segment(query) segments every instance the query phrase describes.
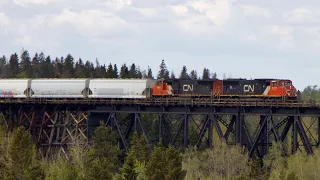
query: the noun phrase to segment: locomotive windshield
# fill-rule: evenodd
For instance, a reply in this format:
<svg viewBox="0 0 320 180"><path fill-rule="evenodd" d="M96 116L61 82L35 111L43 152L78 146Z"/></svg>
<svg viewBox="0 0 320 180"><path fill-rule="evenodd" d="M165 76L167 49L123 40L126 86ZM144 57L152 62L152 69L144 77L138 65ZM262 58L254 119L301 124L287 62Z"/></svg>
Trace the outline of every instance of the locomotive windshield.
<svg viewBox="0 0 320 180"><path fill-rule="evenodd" d="M283 81L285 82L280 82L280 86L292 86L292 82L290 81Z"/></svg>

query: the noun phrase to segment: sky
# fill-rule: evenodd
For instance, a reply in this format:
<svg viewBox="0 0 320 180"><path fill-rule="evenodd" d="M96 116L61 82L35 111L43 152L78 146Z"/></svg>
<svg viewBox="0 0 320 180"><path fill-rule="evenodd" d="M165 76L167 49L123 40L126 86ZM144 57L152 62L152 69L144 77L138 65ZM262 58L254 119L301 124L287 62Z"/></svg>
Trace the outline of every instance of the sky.
<svg viewBox="0 0 320 180"><path fill-rule="evenodd" d="M41 52L52 57L59 57L71 54L74 58L93 61L97 58L101 64L130 64L135 63L145 70L148 66L152 68L154 75L158 73L160 62L164 59L169 71L174 71L177 76L185 64L189 72L194 68L200 76L204 67L216 73L221 79L224 75L236 78L277 78L290 79L299 90L309 85L320 85L320 1L312 0L216 0L56 0L0 0L0 54L8 57L15 52L20 53L22 48L27 49L32 57L36 52Z"/></svg>

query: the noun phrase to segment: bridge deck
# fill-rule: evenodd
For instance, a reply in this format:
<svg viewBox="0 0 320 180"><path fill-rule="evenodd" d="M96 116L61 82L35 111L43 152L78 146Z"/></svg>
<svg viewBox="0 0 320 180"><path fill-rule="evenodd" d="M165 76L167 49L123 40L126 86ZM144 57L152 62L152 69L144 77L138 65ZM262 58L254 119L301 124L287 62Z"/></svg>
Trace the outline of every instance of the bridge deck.
<svg viewBox="0 0 320 180"><path fill-rule="evenodd" d="M0 99L0 104L44 104L79 105L132 105L155 106L190 106L209 107L207 106L216 107L267 107L302 108L320 108L320 104L313 101L304 101L288 100L284 101L278 100L259 100L251 99L253 100L225 99L213 99L207 98L185 99L181 98L177 99L176 98L172 98L140 99L11 99Z"/></svg>

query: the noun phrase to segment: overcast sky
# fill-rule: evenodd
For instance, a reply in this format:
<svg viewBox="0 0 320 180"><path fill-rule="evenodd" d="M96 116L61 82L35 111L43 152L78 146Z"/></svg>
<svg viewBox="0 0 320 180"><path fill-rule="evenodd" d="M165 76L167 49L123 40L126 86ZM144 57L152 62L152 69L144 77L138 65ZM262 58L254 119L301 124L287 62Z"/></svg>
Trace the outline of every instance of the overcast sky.
<svg viewBox="0 0 320 180"><path fill-rule="evenodd" d="M218 77L222 77L224 72L227 76L247 78L282 78L291 79L296 86L301 89L308 85L320 85L320 40L320 1L312 0L307 1L295 0L172 0L0 0L0 53L8 56L15 52L20 53L23 46L33 56L35 52L42 52L53 57L66 56L69 52L76 60L80 57L84 60L94 61L96 57L102 63L130 64L134 62L145 70L149 64L155 74L158 70L159 64L164 59L170 71L174 70L176 75L180 73L182 66L186 65L188 70L196 69L201 76L203 67L207 68L218 73Z"/></svg>

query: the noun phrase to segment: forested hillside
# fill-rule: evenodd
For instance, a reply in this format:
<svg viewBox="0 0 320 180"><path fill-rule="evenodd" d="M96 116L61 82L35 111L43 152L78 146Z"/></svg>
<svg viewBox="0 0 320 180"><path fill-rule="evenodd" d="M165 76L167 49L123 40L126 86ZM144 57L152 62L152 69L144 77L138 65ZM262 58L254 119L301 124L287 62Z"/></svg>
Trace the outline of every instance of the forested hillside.
<svg viewBox="0 0 320 180"><path fill-rule="evenodd" d="M147 146L145 137L135 134L130 139L131 147L128 154L120 150L117 140L117 133L111 129L102 125L97 128L94 135L92 145L84 147L76 144L69 147L69 157L59 156L48 159L40 158L29 132L22 127L10 132L6 131L5 126L1 124L0 133L0 178L5 179L46 179L55 180L93 179L97 180L104 179L133 180L137 179L156 180L209 179L240 179L244 180L285 179L291 180L300 179L318 179L320 175L320 151L315 149L315 155L307 157L303 151L285 158L281 154L282 144L275 144L267 156L262 159L250 160L240 147L228 146L223 143L217 144L215 140L214 148L203 150L198 150L191 147L184 153L179 149L170 146L166 147L157 144L153 150ZM70 54L65 57L51 57L42 53L31 55L24 49L21 54L14 53L9 57L0 57L0 78L166 78L176 78L175 73L168 70L164 60L159 60L159 69L155 70L147 69L140 69L138 64L115 64L110 62L102 65L96 59L95 64L90 60L74 59ZM215 72L205 68L200 76L196 71L183 66L181 72L176 72L178 78L193 79L199 78L203 79L218 78ZM316 100L320 99L320 89L312 85L302 91L302 98ZM256 125L248 123L249 129ZM314 132L315 128L310 130Z"/></svg>

